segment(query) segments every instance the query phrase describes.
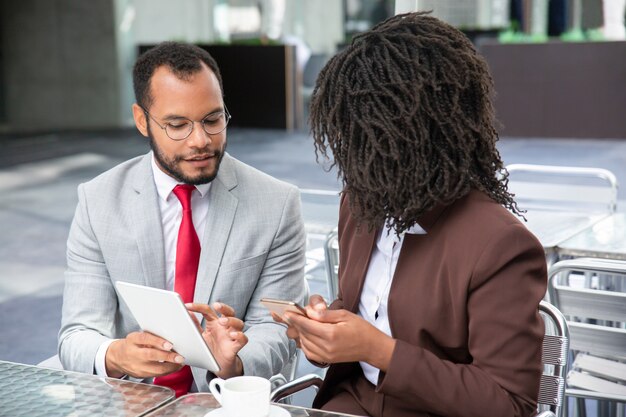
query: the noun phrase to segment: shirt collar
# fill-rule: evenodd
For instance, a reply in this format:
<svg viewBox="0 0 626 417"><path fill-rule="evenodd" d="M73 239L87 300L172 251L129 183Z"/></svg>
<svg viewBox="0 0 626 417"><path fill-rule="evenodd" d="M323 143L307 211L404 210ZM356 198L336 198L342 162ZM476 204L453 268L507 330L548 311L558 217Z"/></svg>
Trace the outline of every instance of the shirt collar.
<svg viewBox="0 0 626 417"><path fill-rule="evenodd" d="M425 229L421 227L419 223L415 222L412 226L400 234L400 237L402 237L406 234L427 234L427 233ZM393 228L389 227L389 225L385 224L382 231L383 235L389 235L390 237L393 236L397 238L396 234Z"/></svg>
<svg viewBox="0 0 626 417"><path fill-rule="evenodd" d="M393 229L386 225L381 229L379 237L377 241L377 246L379 250L387 256L391 256L393 252L393 247L398 243L402 242L404 238L405 234L426 234L426 231L417 223L416 223L404 232L398 237Z"/></svg>
<svg viewBox="0 0 626 417"><path fill-rule="evenodd" d="M423 228L416 222L415 224L408 229L407 228L406 233L411 234L427 234L426 230Z"/></svg>
<svg viewBox="0 0 626 417"><path fill-rule="evenodd" d="M160 169L157 164L153 153L151 161L151 165L154 179L158 195L163 201L167 201L168 197L176 186L180 184L178 181L167 174ZM201 198L204 198L208 193L211 187L211 183L196 185L195 188L199 191Z"/></svg>

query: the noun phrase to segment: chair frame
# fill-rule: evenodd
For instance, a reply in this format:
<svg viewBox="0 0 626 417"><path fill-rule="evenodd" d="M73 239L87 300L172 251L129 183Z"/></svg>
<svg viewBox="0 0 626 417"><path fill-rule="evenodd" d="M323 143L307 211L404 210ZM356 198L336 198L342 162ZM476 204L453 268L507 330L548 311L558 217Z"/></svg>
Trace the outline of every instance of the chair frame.
<svg viewBox="0 0 626 417"><path fill-rule="evenodd" d="M618 182L615 176L611 171L601 168L593 168L523 164L511 164L506 167L508 173L514 175L509 177L511 191L520 195L516 198L540 201L550 201L554 204L562 200L563 190L567 189L576 192L567 194L567 201L582 203L603 205L604 209L596 211L611 213L616 212L618 192ZM548 177L567 179L591 179L604 181L605 186L593 186L578 184L562 184L547 182L531 182L516 180L514 176L523 174L544 175ZM529 198L525 191L531 190L538 198ZM594 196L598 203L594 203Z"/></svg>
<svg viewBox="0 0 626 417"><path fill-rule="evenodd" d="M314 387L316 393L322 385L323 379L319 376L315 374L307 374L288 382L287 382L273 390L270 395L270 400L274 402L284 401L286 399L290 396L310 387Z"/></svg>
<svg viewBox="0 0 626 417"><path fill-rule="evenodd" d="M545 325L545 332L542 349L542 363L544 366L544 372L541 378L538 402L539 408L542 412L537 415L543 417L552 416L561 417L564 409L563 404L565 396L565 380L567 373L569 342L569 334L568 325L564 316L555 306L545 301L541 301L539 307L539 311ZM548 410L542 410L540 409L548 406Z"/></svg>

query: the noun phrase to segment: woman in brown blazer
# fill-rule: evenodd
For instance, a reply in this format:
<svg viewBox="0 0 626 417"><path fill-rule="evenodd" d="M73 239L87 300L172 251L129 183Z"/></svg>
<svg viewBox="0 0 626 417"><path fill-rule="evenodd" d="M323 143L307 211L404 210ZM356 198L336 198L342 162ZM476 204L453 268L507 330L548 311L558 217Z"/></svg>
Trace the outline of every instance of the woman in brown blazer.
<svg viewBox="0 0 626 417"><path fill-rule="evenodd" d="M326 157L329 149L344 185L338 230L340 247L339 296L328 309L320 296L311 297L307 317L286 313L289 337L295 338L310 361L331 364L314 405L323 409L361 415L400 417L406 416L521 417L535 414L541 370L542 321L537 310L546 289L546 265L542 246L514 214L520 213L507 187L506 172L495 145L497 140L492 102L493 88L487 66L466 37L454 28L424 13L395 16L354 38L352 44L332 58L320 74L311 104L311 125L317 151Z"/></svg>

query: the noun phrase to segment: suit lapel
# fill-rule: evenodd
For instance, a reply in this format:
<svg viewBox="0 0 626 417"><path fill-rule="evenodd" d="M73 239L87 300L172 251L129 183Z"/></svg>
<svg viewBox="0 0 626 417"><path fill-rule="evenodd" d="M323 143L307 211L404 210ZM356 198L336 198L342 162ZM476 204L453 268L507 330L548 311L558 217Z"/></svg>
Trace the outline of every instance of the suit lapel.
<svg viewBox="0 0 626 417"><path fill-rule="evenodd" d="M165 288L166 284L165 258L164 251L162 223L157 193L153 178L151 163L152 154L150 153L145 156L132 174L135 179L133 187L136 194L135 199L130 205L130 212L132 217L131 228L136 240L144 275L144 285L159 288Z"/></svg>
<svg viewBox="0 0 626 417"><path fill-rule="evenodd" d="M351 292L347 293L344 299L345 306L352 312L357 311L369 264L374 247L376 243L376 238L378 234L378 230L367 231L365 226L361 226L354 235L354 243L349 255L351 259L348 261L353 268L353 272L342 271L346 281L349 280L352 282L345 282L346 288L358 288L357 292Z"/></svg>
<svg viewBox="0 0 626 417"><path fill-rule="evenodd" d="M209 302L211 294L232 227L239 199L230 192L237 185L237 181L232 160L229 155L225 153L216 178L211 185L209 200L209 206L202 244L202 248L194 296L194 303L205 303Z"/></svg>

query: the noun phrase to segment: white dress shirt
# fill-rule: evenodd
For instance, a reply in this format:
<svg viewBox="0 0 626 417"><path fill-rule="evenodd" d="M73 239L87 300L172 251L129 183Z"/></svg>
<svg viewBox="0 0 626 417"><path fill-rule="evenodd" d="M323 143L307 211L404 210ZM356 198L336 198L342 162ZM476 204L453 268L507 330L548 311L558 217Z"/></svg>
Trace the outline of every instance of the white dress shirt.
<svg viewBox="0 0 626 417"><path fill-rule="evenodd" d="M386 226L381 231L372 253L359 304L359 310L358 314L378 329L391 337L388 313L388 299L391 285L404 239L404 233L399 238L394 231ZM365 362L359 362L366 378L374 385L378 384L379 369ZM416 224L405 232L412 234L425 234L424 229Z"/></svg>
<svg viewBox="0 0 626 417"><path fill-rule="evenodd" d="M179 182L161 170L157 165L153 155L152 162L152 170L158 196L163 233L166 269L166 290L174 290L177 239L182 217L182 205L172 191ZM209 192L211 183L196 186L191 198L191 204L194 227L201 245L202 245L209 205ZM96 374L100 376L107 376L106 371L105 359L107 349L114 340L112 339L101 344L96 354L95 365Z"/></svg>

